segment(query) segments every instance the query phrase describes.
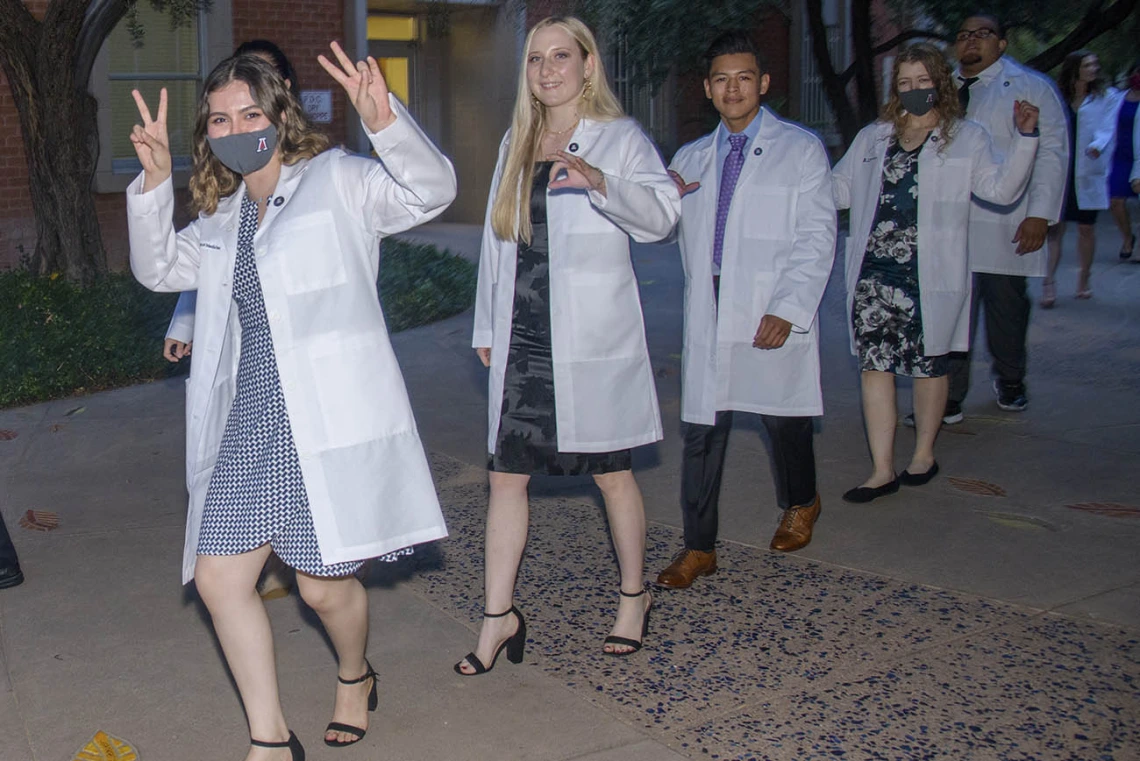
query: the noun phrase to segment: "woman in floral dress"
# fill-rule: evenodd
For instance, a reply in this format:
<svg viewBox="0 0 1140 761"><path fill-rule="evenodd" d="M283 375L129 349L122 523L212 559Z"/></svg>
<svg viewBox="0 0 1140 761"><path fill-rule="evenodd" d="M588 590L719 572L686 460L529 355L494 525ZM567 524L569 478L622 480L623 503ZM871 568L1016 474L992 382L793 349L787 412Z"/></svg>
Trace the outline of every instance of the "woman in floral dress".
<svg viewBox="0 0 1140 761"><path fill-rule="evenodd" d="M1003 164L994 154L990 138L982 126L964 119L950 68L939 49L920 43L902 52L895 61L890 97L881 120L862 130L832 174L837 207L852 209L846 268L852 347L859 360L865 424L874 467L871 477L842 496L848 502L866 502L897 491L900 485L925 485L938 471L933 448L948 392L947 353L967 350L969 333L970 275L966 246L966 233L971 195L1001 204L1013 202L1024 190L1036 152L1037 108L1020 101L1010 123L1021 135ZM895 376L913 377L916 443L908 468L896 475L893 462L896 423Z"/></svg>

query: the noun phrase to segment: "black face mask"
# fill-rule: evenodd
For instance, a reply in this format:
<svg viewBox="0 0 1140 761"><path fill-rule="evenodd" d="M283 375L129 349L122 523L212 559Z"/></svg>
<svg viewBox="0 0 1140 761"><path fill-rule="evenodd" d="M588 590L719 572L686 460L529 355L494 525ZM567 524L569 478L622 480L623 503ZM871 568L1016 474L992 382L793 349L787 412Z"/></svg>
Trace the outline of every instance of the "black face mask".
<svg viewBox="0 0 1140 761"><path fill-rule="evenodd" d="M901 105L910 114L921 117L933 109L936 104L936 88L914 89L899 93Z"/></svg>
<svg viewBox="0 0 1140 761"><path fill-rule="evenodd" d="M214 156L225 166L239 175L250 174L266 166L272 157L277 143L277 128L271 124L269 127L255 132L233 134L217 138L207 138Z"/></svg>

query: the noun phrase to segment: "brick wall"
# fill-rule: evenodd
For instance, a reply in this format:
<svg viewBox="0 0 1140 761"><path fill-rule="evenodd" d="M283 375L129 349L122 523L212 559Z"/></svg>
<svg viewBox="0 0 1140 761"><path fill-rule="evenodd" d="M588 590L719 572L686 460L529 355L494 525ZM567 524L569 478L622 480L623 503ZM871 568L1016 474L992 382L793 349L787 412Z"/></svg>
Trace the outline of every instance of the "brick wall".
<svg viewBox="0 0 1140 761"><path fill-rule="evenodd" d="M273 40L283 48L294 64L302 87L309 89L329 89L333 91L334 121L324 127L335 143L344 142L346 134L346 101L340 88L319 66L315 56L327 50L328 41L343 38L343 6L341 0L309 0L304 3L284 3L267 0L233 0L233 29L235 44L257 37ZM31 200L27 186L28 174L17 112L6 79L0 72L0 269L17 265L22 254L34 252L36 236ZM109 266L121 269L127 265L125 201L122 193L96 195L96 204ZM48 0L32 0L24 4L41 19Z"/></svg>

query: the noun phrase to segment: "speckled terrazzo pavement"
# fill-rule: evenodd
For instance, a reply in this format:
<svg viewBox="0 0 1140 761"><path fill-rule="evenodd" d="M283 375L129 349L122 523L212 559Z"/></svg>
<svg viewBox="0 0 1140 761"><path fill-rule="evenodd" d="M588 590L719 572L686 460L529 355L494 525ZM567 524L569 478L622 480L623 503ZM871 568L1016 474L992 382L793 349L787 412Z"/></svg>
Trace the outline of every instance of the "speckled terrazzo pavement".
<svg viewBox="0 0 1140 761"><path fill-rule="evenodd" d="M532 493L531 533L515 600L527 618L529 637L524 668L535 668L675 750L696 758L782 761L786 759L1044 759L1134 761L1140 758L1140 634L818 563L728 541L719 546L720 571L684 591L656 589L649 637L642 653L626 659L603 657L598 650L615 611L617 574L600 503L542 493L541 484ZM481 610L483 524L487 493L484 470L435 454L432 461L451 532L450 540L415 560L418 572L407 577L407 587L475 629ZM676 529L651 524L647 552L648 568L662 567L679 543ZM503 662L498 676L514 667Z"/></svg>

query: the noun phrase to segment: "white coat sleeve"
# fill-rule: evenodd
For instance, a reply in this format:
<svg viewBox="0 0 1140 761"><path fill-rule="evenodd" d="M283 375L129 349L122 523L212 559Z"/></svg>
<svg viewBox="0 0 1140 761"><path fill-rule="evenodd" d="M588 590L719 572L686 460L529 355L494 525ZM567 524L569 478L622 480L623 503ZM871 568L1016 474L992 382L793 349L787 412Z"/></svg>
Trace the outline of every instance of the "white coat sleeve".
<svg viewBox="0 0 1140 761"><path fill-rule="evenodd" d="M126 193L131 270L138 281L151 291L172 292L196 289L200 259L198 222L194 221L181 231L175 233L173 225L174 202L173 181L169 177L157 187L146 193L142 192L146 174L142 173L128 186Z"/></svg>
<svg viewBox="0 0 1140 761"><path fill-rule="evenodd" d="M1097 124L1093 126L1092 139L1088 147L1094 149L1103 154L1111 142L1115 134L1119 101L1123 98L1123 92L1111 88L1104 96L1104 100L1097 112Z"/></svg>
<svg viewBox="0 0 1140 761"><path fill-rule="evenodd" d="M479 258L472 344L473 349L492 347L493 327L494 287L497 278L499 259L503 242L494 232L491 222L493 202L499 185L509 146L509 132L502 142L488 197Z"/></svg>
<svg viewBox="0 0 1140 761"><path fill-rule="evenodd" d="M183 343L189 343L193 341L197 291L186 291L181 293L177 303L165 337Z"/></svg>
<svg viewBox="0 0 1140 761"><path fill-rule="evenodd" d="M628 151L623 158L620 176L607 173L605 179L606 195L590 190L588 194L591 203L637 242L657 242L670 235L680 216L681 203L678 190L666 171L662 161L651 141L639 128L630 131Z"/></svg>
<svg viewBox="0 0 1140 761"><path fill-rule="evenodd" d="M378 133L366 133L380 161L372 161L346 155L338 162L337 183L347 208L351 210L361 209L363 223L367 228L384 236L405 231L436 217L448 207L456 196L456 177L452 164L422 131L408 112L394 95L390 95L390 103L398 118Z"/></svg>
<svg viewBox="0 0 1140 761"><path fill-rule="evenodd" d="M837 224L829 160L822 145L813 138L811 149L804 155L798 190L795 219L794 240L791 253L779 274L773 294L766 312L789 322L797 332L807 332L815 319L833 264Z"/></svg>
<svg viewBox="0 0 1140 761"><path fill-rule="evenodd" d="M1049 82L1042 80L1038 106L1040 113L1038 127L1040 134L1038 149L1027 191L1026 216L1045 219L1050 225L1060 221L1063 205L1071 152L1067 120L1062 102L1056 88ZM1011 112L1009 118L1014 118Z"/></svg>
<svg viewBox="0 0 1140 761"><path fill-rule="evenodd" d="M1133 142L1134 163L1133 163L1130 175L1130 182L1134 182L1140 179L1140 118L1134 119L1134 130L1132 138Z"/></svg>
<svg viewBox="0 0 1140 761"><path fill-rule="evenodd" d="M1005 205L1012 203L1021 196L1032 172L1040 138L1017 134L1014 138L1004 159L997 153L988 132L979 127L967 137L976 143L972 150L971 191L977 197L994 204Z"/></svg>
<svg viewBox="0 0 1140 761"><path fill-rule="evenodd" d="M859 132L851 145L832 171L832 192L835 205L837 209L849 209L851 205L851 191L855 172L859 165L860 158L866 150L866 129Z"/></svg>

